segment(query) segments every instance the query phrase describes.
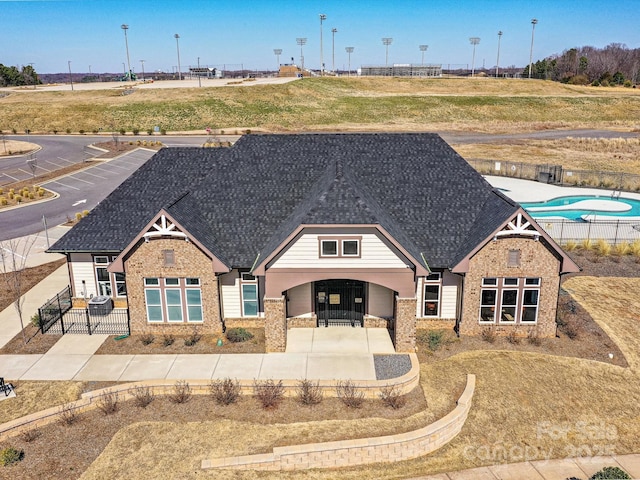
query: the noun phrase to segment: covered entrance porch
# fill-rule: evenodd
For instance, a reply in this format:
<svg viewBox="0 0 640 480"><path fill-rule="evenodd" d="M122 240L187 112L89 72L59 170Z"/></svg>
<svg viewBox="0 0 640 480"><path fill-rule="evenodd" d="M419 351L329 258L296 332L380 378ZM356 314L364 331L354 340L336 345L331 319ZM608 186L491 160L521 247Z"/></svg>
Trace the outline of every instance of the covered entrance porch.
<svg viewBox="0 0 640 480"><path fill-rule="evenodd" d="M389 331L385 328L353 328L349 326L336 326L332 328L295 328L287 330L287 338L286 353L329 353L352 354L391 354L396 353Z"/></svg>

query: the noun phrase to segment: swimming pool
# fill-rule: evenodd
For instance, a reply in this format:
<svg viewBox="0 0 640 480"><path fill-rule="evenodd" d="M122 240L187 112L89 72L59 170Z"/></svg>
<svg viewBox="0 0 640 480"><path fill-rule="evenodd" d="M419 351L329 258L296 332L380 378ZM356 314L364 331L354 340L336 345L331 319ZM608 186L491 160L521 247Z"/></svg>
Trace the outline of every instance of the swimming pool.
<svg viewBox="0 0 640 480"><path fill-rule="evenodd" d="M607 196L587 195L573 196L559 197L545 202L521 203L522 207L535 218L548 218L552 217L569 219L575 221L592 221L597 219L606 220L640 220L640 200Z"/></svg>

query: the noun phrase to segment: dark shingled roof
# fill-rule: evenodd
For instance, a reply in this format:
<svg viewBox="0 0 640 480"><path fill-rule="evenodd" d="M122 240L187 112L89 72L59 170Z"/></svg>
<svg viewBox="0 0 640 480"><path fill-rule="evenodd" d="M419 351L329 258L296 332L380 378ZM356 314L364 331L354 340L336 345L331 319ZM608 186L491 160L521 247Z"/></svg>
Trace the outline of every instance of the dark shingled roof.
<svg viewBox="0 0 640 480"><path fill-rule="evenodd" d="M517 211L518 205L497 192L461 157L437 135L420 133L382 134L336 134L250 135L242 138L230 149L171 148L162 150L146 163L52 247L49 251L122 251L164 207L193 236L230 267L251 267L258 255L263 260L301 224L380 224L419 262L423 257L431 268L450 268Z"/></svg>

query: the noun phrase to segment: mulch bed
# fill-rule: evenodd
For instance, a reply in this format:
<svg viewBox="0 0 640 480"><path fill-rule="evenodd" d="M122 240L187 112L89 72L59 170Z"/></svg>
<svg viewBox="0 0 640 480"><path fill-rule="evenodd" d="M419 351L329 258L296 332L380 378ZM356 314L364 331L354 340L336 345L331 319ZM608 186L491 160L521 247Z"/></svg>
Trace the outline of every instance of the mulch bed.
<svg viewBox="0 0 640 480"><path fill-rule="evenodd" d="M96 158L107 159L112 158L123 153L131 151L141 147L158 150L164 146L163 144L157 145L155 140L146 140L146 146L143 141L137 139L133 140L127 137L122 137L117 141L119 142L111 141L102 142L93 144L94 146L108 151L97 156Z"/></svg>
<svg viewBox="0 0 640 480"><path fill-rule="evenodd" d="M202 335L199 341L193 345L187 346L184 342L190 339L191 335L172 335L173 341L169 346L165 342L165 336L161 335L152 336L154 342L144 345L143 340L146 335L133 335L121 340L115 340L117 336L111 336L101 345L96 354L218 354L241 353L265 353L265 340L264 329L249 329L245 329L253 334L253 338L247 341L235 343L228 341L224 335ZM223 346L216 346L219 338L223 341Z"/></svg>
<svg viewBox="0 0 640 480"><path fill-rule="evenodd" d="M22 435L0 443L0 450L10 446L24 451L24 460L9 467L0 467L11 478L17 480L40 478L52 480L66 480L79 478L82 474L101 453L117 432L124 427L139 422L169 421L175 423L197 422L227 419L258 424L275 424L329 420L347 420L376 417L394 419L405 418L428 408L422 390L418 388L406 396L407 402L405 406L396 410L383 406L380 400L365 400L361 409L348 408L337 398L324 398L320 404L312 407L302 405L294 398L284 398L277 408L266 410L252 397L241 396L237 403L229 406L219 406L208 396L193 396L185 403L175 404L167 396L157 397L145 408L137 407L132 400L119 403L117 412L107 415L98 410L80 414L71 426L58 422L39 428L35 439L29 442ZM453 408L454 398L452 394L452 402L447 408ZM353 431L354 438L358 436L358 431Z"/></svg>

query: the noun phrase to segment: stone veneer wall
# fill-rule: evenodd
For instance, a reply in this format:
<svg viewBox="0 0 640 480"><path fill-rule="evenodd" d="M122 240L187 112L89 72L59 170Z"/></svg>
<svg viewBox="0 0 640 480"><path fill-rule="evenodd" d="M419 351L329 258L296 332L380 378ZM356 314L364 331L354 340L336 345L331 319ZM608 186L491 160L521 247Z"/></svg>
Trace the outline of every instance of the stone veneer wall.
<svg viewBox="0 0 640 480"><path fill-rule="evenodd" d="M454 410L444 417L434 423L417 430L401 434L378 437L291 446L275 447L271 453L203 460L202 469L265 470L269 471L300 470L315 468L332 468L347 467L382 462L395 462L423 456L440 448L455 438L462 428L470 411L475 385L475 376L470 374L467 377L467 385Z"/></svg>
<svg viewBox="0 0 640 480"><path fill-rule="evenodd" d="M301 317L303 316L295 317L291 317L287 318L287 329L294 328L313 328L317 327L317 315L313 315L309 317Z"/></svg>
<svg viewBox="0 0 640 480"><path fill-rule="evenodd" d="M415 352L416 318L416 314L417 302L416 298L404 298L396 297L395 325L394 332L395 337L394 339L395 349L397 353L408 352Z"/></svg>
<svg viewBox="0 0 640 480"><path fill-rule="evenodd" d="M560 281L559 271L560 261L545 245L543 241L537 241L530 238L517 237L513 238L501 238L496 241L491 241L470 260L468 272L465 276L462 319L460 326L460 335L480 335L489 324L479 324L481 282L483 277L541 277L538 317L537 324L528 324L502 325L498 322L492 327L498 335L507 335L514 330L524 336L534 331L539 337L554 337L556 333L556 312ZM520 250L520 267L508 267L508 250Z"/></svg>
<svg viewBox="0 0 640 480"><path fill-rule="evenodd" d="M285 306L285 296L278 298L264 298L265 330L265 348L266 352L285 352L286 348L287 332Z"/></svg>
<svg viewBox="0 0 640 480"><path fill-rule="evenodd" d="M230 318L224 317L224 323L227 329L232 328L240 328L238 327L247 328L264 328L265 324L265 320L261 317L253 318L249 317L241 318Z"/></svg>
<svg viewBox="0 0 640 480"><path fill-rule="evenodd" d="M417 329L434 330L442 329L445 330L451 330L455 327L456 319L447 319L433 318L435 319L427 318L418 318L416 325Z"/></svg>
<svg viewBox="0 0 640 480"><path fill-rule="evenodd" d="M218 282L213 270L212 261L197 247L193 243L180 239L166 239L162 238L141 243L125 262L127 293L130 312L132 334L148 333L159 334L190 334L195 326L200 333L218 334L222 332L222 324L220 318ZM203 322L161 323L148 323L147 319L144 290L144 277L177 277L181 278L192 277L200 278L203 307ZM167 267L164 263L163 250L174 250L175 264Z"/></svg>
<svg viewBox="0 0 640 480"><path fill-rule="evenodd" d="M363 319L364 327L367 328L389 328L393 322L393 320L379 317L371 315L365 315Z"/></svg>

